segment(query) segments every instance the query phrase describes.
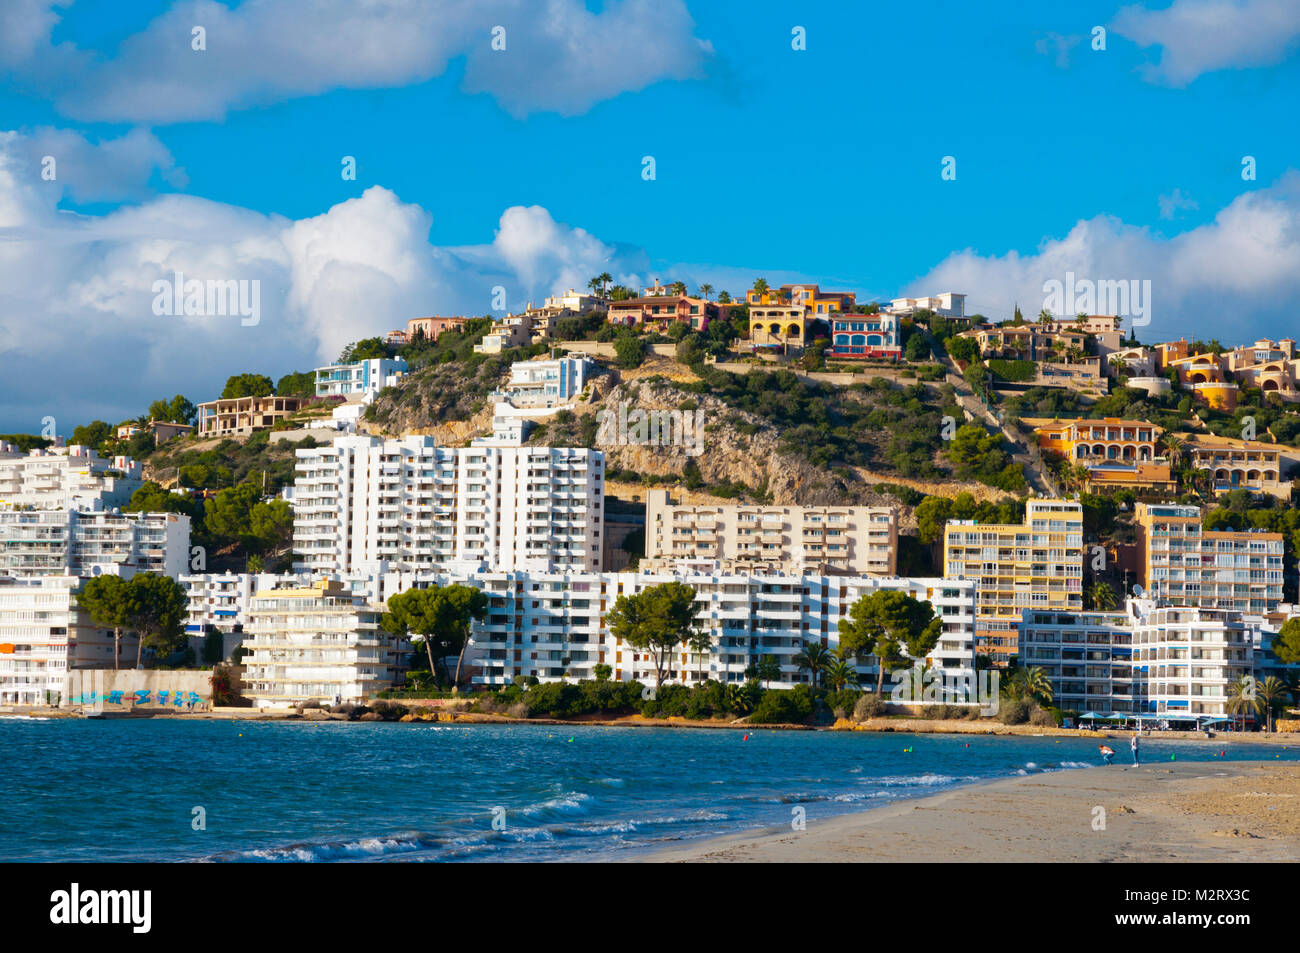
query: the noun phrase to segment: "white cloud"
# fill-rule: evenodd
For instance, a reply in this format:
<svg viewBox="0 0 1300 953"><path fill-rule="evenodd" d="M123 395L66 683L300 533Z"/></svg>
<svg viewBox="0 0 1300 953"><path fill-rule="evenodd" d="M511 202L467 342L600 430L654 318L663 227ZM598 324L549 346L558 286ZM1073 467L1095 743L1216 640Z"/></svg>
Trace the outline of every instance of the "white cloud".
<svg viewBox="0 0 1300 953"><path fill-rule="evenodd" d="M77 202L116 201L145 197L149 192L149 184L155 170L170 184L183 188L187 181L184 170L177 168L170 152L150 131L136 128L118 138L92 143L78 132L44 127L14 140L16 162L13 173L18 177L42 182L46 200L53 204L66 196Z"/></svg>
<svg viewBox="0 0 1300 953"><path fill-rule="evenodd" d="M162 195L97 216L61 212L27 171L33 140L19 133L0 133L0 358L5 368L5 386L0 392L0 432L39 429L41 418L53 414L64 434L95 416L115 422L140 413L150 400L180 392L197 401L214 398L229 375L247 370L276 377L331 361L347 342L403 326L408 318L428 314L489 314L493 286L505 286L509 310L569 287L583 287L592 275L607 270L629 285L641 281L645 253L600 241L585 231L558 223L541 207L506 208L493 239L474 246L442 247L430 243L431 215L379 186L300 222L185 195ZM258 280L262 289L259 324L243 327L239 316L155 316L153 283L179 272L189 279Z"/></svg>
<svg viewBox="0 0 1300 953"><path fill-rule="evenodd" d="M1280 62L1293 50L1300 33L1300 5L1293 0L1175 0L1168 8L1152 11L1141 5L1130 5L1119 10L1110 28L1141 47L1160 46L1162 51L1159 63L1145 65L1141 71L1148 80L1173 87L1184 87L1202 74L1219 70L1265 66Z"/></svg>
<svg viewBox="0 0 1300 953"><path fill-rule="evenodd" d="M128 37L111 58L105 57L76 74L56 101L65 114L84 120L158 123L222 119L229 110L318 94L334 88L386 88L422 82L444 73L453 58L466 56L465 89L491 94L515 117L542 110L577 115L601 100L663 80L700 77L713 48L693 36L694 25L681 0L613 0L598 14L576 0L444 0L318 0L310 5L291 0L249 0L233 8L208 0L180 0L140 32ZM505 27L506 50L492 50L492 29ZM192 49L192 30L203 27L206 50ZM25 50L35 41L28 36L15 44Z"/></svg>
<svg viewBox="0 0 1300 953"><path fill-rule="evenodd" d="M1159 209L1159 217L1163 220L1173 220L1181 211L1198 209L1199 205L1196 201L1176 187L1169 195L1158 195L1157 202Z"/></svg>
<svg viewBox="0 0 1300 953"><path fill-rule="evenodd" d="M1054 32L1047 32L1044 36L1038 37L1035 41L1035 52L1041 55L1052 55L1056 66L1063 69L1069 67L1070 59L1070 51L1081 42L1082 37L1078 35L1064 35Z"/></svg>
<svg viewBox="0 0 1300 953"><path fill-rule="evenodd" d="M1243 194L1218 213L1214 221L1167 239L1109 216L1079 221L1064 237L1047 239L1033 255L980 256L969 250L954 253L908 288L909 293L925 294L951 290L968 293L968 309L998 319L1009 317L1017 302L1025 314L1036 314L1045 304L1044 283L1053 279L1064 282L1068 271L1081 280L1151 280L1151 323L1138 331L1141 340L1155 341L1186 336L1223 337L1227 321L1233 340L1263 335L1278 337L1294 333L1294 302L1300 293L1300 174L1292 171L1270 188Z"/></svg>

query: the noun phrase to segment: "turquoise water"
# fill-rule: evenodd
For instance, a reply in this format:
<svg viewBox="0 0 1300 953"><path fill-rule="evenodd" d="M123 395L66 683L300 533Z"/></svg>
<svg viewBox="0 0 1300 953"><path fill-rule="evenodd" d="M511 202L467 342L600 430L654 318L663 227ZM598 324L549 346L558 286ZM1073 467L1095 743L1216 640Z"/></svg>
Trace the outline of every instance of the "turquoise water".
<svg viewBox="0 0 1300 953"><path fill-rule="evenodd" d="M825 817L929 794L963 783L1099 764L1096 740L776 731L730 731L583 727L271 722L0 720L4 770L0 779L0 860L103 861L601 860L627 858L686 840L790 823L794 807L804 809L808 826ZM1143 742L1143 761L1209 760L1225 749L1229 760L1295 760L1298 747L1151 740ZM194 807L204 808L206 830L193 830ZM1129 760L1126 743L1114 742L1119 765ZM493 808L498 811L504 830L493 830Z"/></svg>

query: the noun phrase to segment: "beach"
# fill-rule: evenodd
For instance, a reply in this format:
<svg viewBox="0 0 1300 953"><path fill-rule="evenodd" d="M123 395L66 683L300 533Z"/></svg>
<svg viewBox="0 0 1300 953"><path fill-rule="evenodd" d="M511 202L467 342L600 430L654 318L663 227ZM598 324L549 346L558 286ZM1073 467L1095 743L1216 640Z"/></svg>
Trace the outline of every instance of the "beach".
<svg viewBox="0 0 1300 953"><path fill-rule="evenodd" d="M808 806L805 830L773 829L765 833L732 835L657 852L645 859L657 862L1163 862L1292 862L1300 851L1300 765L1284 762L1159 762L1138 767L1122 764L1129 752L1121 751L1115 765L1004 779L964 787L855 814L818 818L814 805Z"/></svg>

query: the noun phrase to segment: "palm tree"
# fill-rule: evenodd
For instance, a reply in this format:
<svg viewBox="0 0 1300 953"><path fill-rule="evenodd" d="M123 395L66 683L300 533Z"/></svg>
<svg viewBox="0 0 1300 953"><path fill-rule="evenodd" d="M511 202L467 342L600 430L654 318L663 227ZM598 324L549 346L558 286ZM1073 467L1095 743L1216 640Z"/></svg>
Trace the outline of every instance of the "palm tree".
<svg viewBox="0 0 1300 953"><path fill-rule="evenodd" d="M760 277L755 280L751 290L761 296L769 290L769 286L765 279Z"/></svg>
<svg viewBox="0 0 1300 953"><path fill-rule="evenodd" d="M1127 363L1117 354L1112 354L1108 362L1115 378L1118 380L1127 367Z"/></svg>
<svg viewBox="0 0 1300 953"><path fill-rule="evenodd" d="M1044 308L1040 313L1038 321L1039 325L1045 325L1050 324L1053 320L1053 316L1049 309Z"/></svg>
<svg viewBox="0 0 1300 953"><path fill-rule="evenodd" d="M794 656L793 660L800 670L807 670L810 674L813 687L818 687L819 677L826 668L830 660L831 654L830 650L819 642L805 642L801 651Z"/></svg>
<svg viewBox="0 0 1300 953"><path fill-rule="evenodd" d="M1263 703L1259 697L1258 684L1252 678L1249 682L1245 678L1231 682L1229 687L1228 698L1226 708L1229 714L1241 716L1241 726L1243 731L1245 726L1245 716L1251 713L1260 714L1263 709Z"/></svg>
<svg viewBox="0 0 1300 953"><path fill-rule="evenodd" d="M1256 696L1263 704L1266 717L1266 730L1270 732L1273 730L1273 715L1282 705L1284 698L1290 694L1289 687L1281 679L1274 676L1269 676L1256 684Z"/></svg>
<svg viewBox="0 0 1300 953"><path fill-rule="evenodd" d="M706 283L704 283L699 286L699 295L706 301L708 301L710 295L713 290L713 285Z"/></svg>
<svg viewBox="0 0 1300 953"><path fill-rule="evenodd" d="M710 634L704 630L700 630L688 637L687 643L691 650L697 654L697 676L702 675L702 664L704 656L710 653L712 642ZM703 681L700 677L696 681Z"/></svg>
<svg viewBox="0 0 1300 953"><path fill-rule="evenodd" d="M1026 668L1019 668L1012 671L1003 688L1003 693L1010 699L1027 703L1035 701L1050 702L1054 696L1051 682L1043 668L1034 666Z"/></svg>
<svg viewBox="0 0 1300 953"><path fill-rule="evenodd" d="M1113 610L1117 604L1117 596L1112 586L1105 582L1095 579L1088 591L1088 596L1094 610L1103 611Z"/></svg>
<svg viewBox="0 0 1300 953"><path fill-rule="evenodd" d="M748 714L752 709L749 696L744 686L735 683L726 685L725 694L725 702L728 709L738 715Z"/></svg>
<svg viewBox="0 0 1300 953"><path fill-rule="evenodd" d="M822 672L822 681L834 691L839 691L850 685L857 685L860 680L860 676L855 665L847 659L836 655L828 659Z"/></svg>

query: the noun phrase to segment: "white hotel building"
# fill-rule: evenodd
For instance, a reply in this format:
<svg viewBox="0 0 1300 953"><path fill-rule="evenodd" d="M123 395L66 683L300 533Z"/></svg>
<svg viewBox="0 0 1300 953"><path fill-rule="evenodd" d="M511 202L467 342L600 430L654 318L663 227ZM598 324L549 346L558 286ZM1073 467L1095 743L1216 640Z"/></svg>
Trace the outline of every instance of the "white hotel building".
<svg viewBox="0 0 1300 953"><path fill-rule="evenodd" d="M1168 720L1230 717L1227 707L1230 686L1248 676L1261 680L1268 675L1294 675L1300 667L1281 664L1271 652L1271 640L1288 614L1279 613L1270 618L1230 610L1158 605L1147 599L1128 599L1124 609L1109 612L1025 611L1021 631L1021 664L1043 668L1052 684L1055 704L1062 709L1101 714L1136 714Z"/></svg>
<svg viewBox="0 0 1300 953"><path fill-rule="evenodd" d="M392 687L404 668L412 647L406 639L391 635L379 628L384 608L346 591L341 581L323 579L305 586L262 589L252 596L243 677L244 693L260 707L286 707L301 701L315 700L325 704L361 702L379 691Z"/></svg>
<svg viewBox="0 0 1300 953"><path fill-rule="evenodd" d="M24 453L12 444L0 441L0 509L23 507L58 509L104 510L126 505L135 491L143 485L141 464L129 457L101 458L95 450L83 446L56 447Z"/></svg>
<svg viewBox="0 0 1300 953"><path fill-rule="evenodd" d="M0 575L19 577L47 575L93 576L106 573L128 577L141 572L155 572L176 578L189 567L190 517L180 513L126 513L64 509L0 509Z"/></svg>
<svg viewBox="0 0 1300 953"><path fill-rule="evenodd" d="M696 589L700 625L712 635L713 649L701 656L684 647L674 655L671 680L690 684L703 678L738 684L746 679L745 671L766 654L777 657L782 675L771 687L791 688L810 679L793 661L806 642L818 641L834 650L839 644L838 624L859 597L879 589L900 589L933 604L943 624L940 640L926 661L944 673L946 685L970 684L974 673L975 583L934 578L756 575L723 573L576 573L516 571L464 573L391 573L347 576L333 581L333 594L380 613L386 598L410 588L461 582L483 589L490 602L484 619L474 624L465 662L475 684L499 686L530 675L542 681L594 678L596 664L610 665L614 679L653 681L653 661L609 635L605 617L617 598L668 581L680 581ZM302 590L308 586L301 577L242 576L238 581L213 574L182 578L191 591L191 620L212 618L211 592L226 592L222 618L246 618L244 646L251 648L268 625L258 602L274 587ZM865 685L875 684L875 660L865 659L858 669ZM282 701L290 695L266 687L261 697ZM303 664L317 648L303 644Z"/></svg>
<svg viewBox="0 0 1300 953"><path fill-rule="evenodd" d="M108 669L114 666L114 641L112 631L96 628L76 607L75 593L83 580L68 576L16 579L0 576L0 705L40 706L57 704L67 694L70 671L77 669ZM124 668L134 667L135 639L124 631L117 663Z"/></svg>
<svg viewBox="0 0 1300 953"><path fill-rule="evenodd" d="M490 605L485 619L474 627L473 640L476 684L507 685L517 676L534 676L541 680L594 678L594 665L610 664L615 680L654 680L654 661L610 636L605 616L620 595L630 595L662 582L679 581L696 589L700 626L711 634L714 648L702 658L684 647L674 655L671 680L690 684L703 678L732 683L744 682L746 670L764 655L776 656L782 673L772 687L790 687L810 679L793 661L806 642L818 641L834 650L839 644L838 624L859 597L879 589L901 589L919 599L931 601L943 622L942 635L927 660L956 680L970 678L974 671L974 583L932 578L752 575L745 574L573 573L479 573L471 582L486 591ZM875 661L868 658L858 669L864 683L875 681Z"/></svg>
<svg viewBox="0 0 1300 953"><path fill-rule="evenodd" d="M471 447L440 447L427 435L388 439L369 436L337 437L330 446L299 450L294 493L296 571L336 574L453 570L471 572L486 566L509 571L523 567L575 571L600 569L603 537L604 454L587 448L551 448L481 442Z"/></svg>

